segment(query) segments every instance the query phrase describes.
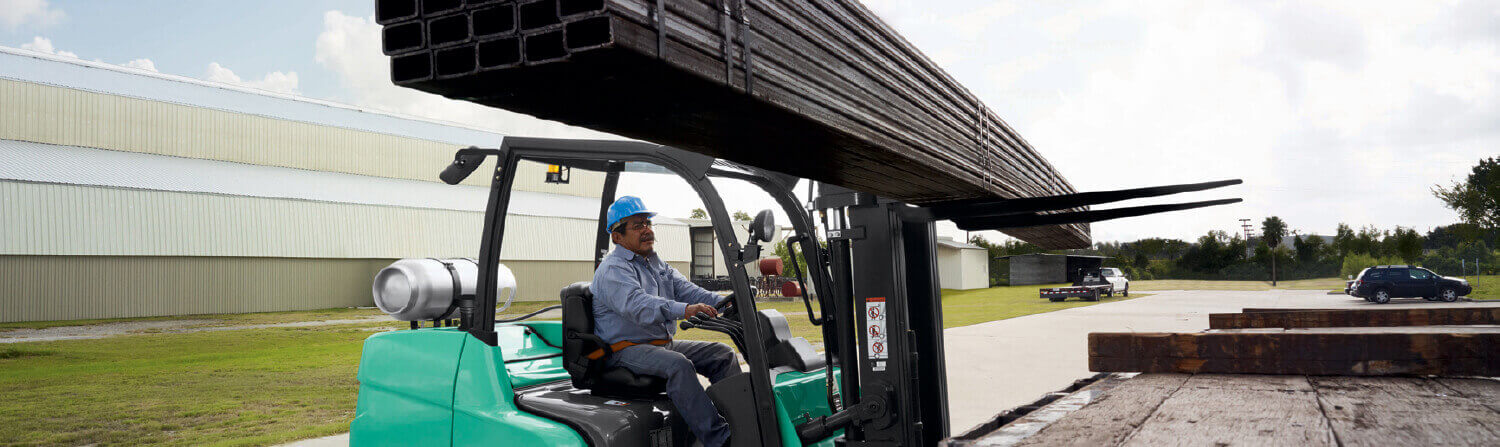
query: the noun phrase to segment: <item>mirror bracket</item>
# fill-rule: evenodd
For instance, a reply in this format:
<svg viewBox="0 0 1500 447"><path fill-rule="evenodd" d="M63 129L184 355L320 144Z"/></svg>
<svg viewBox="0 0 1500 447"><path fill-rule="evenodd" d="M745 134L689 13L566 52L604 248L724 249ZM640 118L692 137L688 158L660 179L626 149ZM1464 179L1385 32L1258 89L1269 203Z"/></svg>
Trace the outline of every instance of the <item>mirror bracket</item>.
<svg viewBox="0 0 1500 447"><path fill-rule="evenodd" d="M761 255L761 246L752 240L752 243L745 246L741 249L738 255L738 263L745 264L758 261Z"/></svg>

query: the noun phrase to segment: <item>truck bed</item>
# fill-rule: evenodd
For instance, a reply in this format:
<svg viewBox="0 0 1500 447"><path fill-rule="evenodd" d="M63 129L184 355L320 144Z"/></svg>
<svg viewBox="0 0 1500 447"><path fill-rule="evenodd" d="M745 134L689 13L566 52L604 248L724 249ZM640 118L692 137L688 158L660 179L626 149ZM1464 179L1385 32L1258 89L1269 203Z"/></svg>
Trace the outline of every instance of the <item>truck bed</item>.
<svg viewBox="0 0 1500 447"><path fill-rule="evenodd" d="M1301 446L1412 445L1500 445L1500 381L1494 378L1384 377L1217 374L1151 374L1113 373L1064 393L1054 393L1035 404L1002 413L995 420L945 442L947 446L1073 445L1086 446L1167 445L1297 445Z"/></svg>
<svg viewBox="0 0 1500 447"><path fill-rule="evenodd" d="M1101 296L1112 293L1112 284L1100 284L1076 285L1053 288L1043 288L1039 289L1039 297L1054 300L1060 300L1073 297L1089 299L1096 299Z"/></svg>

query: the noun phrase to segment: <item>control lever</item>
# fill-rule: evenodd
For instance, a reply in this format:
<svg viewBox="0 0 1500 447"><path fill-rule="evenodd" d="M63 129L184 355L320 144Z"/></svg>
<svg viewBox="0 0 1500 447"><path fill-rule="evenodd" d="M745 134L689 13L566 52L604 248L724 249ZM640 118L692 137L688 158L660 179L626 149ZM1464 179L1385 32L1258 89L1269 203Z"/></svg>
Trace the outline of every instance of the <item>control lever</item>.
<svg viewBox="0 0 1500 447"><path fill-rule="evenodd" d="M746 345L744 341L743 330L733 324L732 320L720 318L712 318L701 315L695 315L695 316L680 323L679 327L685 330L694 328L698 328L723 333L729 336L741 353L746 352Z"/></svg>

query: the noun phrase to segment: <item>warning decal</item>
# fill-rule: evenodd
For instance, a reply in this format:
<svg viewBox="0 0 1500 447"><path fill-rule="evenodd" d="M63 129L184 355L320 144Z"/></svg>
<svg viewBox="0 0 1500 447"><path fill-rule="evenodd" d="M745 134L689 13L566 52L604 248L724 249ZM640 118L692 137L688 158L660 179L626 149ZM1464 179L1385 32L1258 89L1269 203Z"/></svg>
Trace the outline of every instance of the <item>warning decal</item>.
<svg viewBox="0 0 1500 447"><path fill-rule="evenodd" d="M886 324L886 303L884 297L872 297L865 300L865 308L866 324L865 324L867 356L872 362L875 372L884 370L884 360L889 358L888 352Z"/></svg>

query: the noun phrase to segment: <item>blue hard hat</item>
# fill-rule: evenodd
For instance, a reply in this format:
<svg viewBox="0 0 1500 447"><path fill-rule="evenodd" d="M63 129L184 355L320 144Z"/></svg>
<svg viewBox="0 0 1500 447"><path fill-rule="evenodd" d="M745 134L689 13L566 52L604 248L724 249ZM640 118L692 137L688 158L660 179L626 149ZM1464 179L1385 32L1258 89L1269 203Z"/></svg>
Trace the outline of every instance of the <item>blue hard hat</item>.
<svg viewBox="0 0 1500 447"><path fill-rule="evenodd" d="M654 217L657 213L647 210L643 202L640 198L633 196L622 196L610 205L607 214L608 222L606 226L608 230L612 231L618 222L627 217L638 214L648 214L648 217Z"/></svg>

